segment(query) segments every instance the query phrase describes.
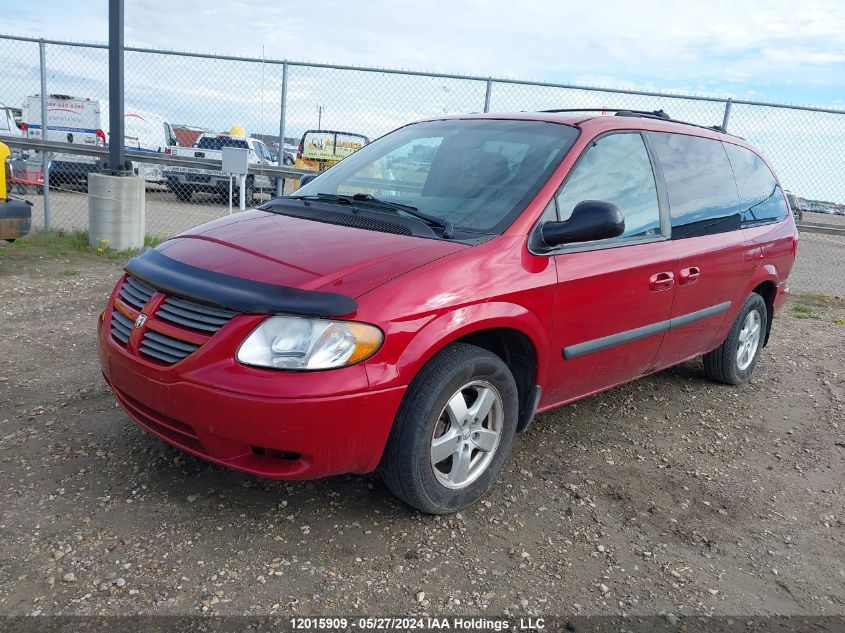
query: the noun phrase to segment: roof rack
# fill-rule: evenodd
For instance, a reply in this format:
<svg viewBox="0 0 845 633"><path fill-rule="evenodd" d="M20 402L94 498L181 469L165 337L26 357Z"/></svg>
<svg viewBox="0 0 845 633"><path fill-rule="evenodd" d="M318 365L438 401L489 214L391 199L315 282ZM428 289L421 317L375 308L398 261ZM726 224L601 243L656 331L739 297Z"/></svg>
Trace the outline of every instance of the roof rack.
<svg viewBox="0 0 845 633"><path fill-rule="evenodd" d="M602 108L569 108L567 109L553 109L539 111L546 113L589 112L614 112L614 116L633 117L647 118L667 121L715 131L727 134L726 130L720 125L707 126L671 118L664 110L658 110L650 111L626 109Z"/></svg>

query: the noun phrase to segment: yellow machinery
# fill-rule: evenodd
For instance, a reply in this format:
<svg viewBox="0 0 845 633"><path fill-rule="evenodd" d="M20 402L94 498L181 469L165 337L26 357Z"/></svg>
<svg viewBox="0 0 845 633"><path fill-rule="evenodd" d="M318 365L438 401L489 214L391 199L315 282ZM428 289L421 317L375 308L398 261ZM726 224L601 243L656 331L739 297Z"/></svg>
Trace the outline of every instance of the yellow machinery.
<svg viewBox="0 0 845 633"><path fill-rule="evenodd" d="M31 230L31 205L28 201L8 198L7 180L11 172L10 165L11 153L7 145L0 143L0 239L11 241L25 236Z"/></svg>

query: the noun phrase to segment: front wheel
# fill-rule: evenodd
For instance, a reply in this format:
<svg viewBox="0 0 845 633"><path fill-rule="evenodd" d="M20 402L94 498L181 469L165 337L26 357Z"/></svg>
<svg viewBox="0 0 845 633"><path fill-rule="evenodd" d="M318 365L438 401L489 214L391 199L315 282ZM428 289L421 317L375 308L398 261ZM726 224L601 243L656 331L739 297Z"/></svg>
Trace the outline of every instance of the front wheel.
<svg viewBox="0 0 845 633"><path fill-rule="evenodd" d="M752 293L746 300L723 343L716 349L704 355L704 367L706 375L716 381L734 385L747 381L756 367L762 349L768 321L768 310L765 302L759 294Z"/></svg>
<svg viewBox="0 0 845 633"><path fill-rule="evenodd" d="M491 488L511 449L518 419L518 393L513 375L501 358L482 348L464 344L452 344L440 352L422 369L409 388L397 415L380 467L382 477L387 487L406 503L426 513L439 514L454 512L475 503Z"/></svg>

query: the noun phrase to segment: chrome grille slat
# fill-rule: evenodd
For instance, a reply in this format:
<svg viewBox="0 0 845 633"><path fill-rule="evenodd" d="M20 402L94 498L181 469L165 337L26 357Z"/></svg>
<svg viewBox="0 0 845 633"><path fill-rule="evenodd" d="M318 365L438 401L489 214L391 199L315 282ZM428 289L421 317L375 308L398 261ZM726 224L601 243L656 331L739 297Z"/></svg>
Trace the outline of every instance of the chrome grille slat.
<svg viewBox="0 0 845 633"><path fill-rule="evenodd" d="M142 342L141 348L142 352L145 348L150 348L157 351L171 356L180 359L184 358L190 354L191 352L178 349L169 345L157 342L147 337L145 337Z"/></svg>
<svg viewBox="0 0 845 633"><path fill-rule="evenodd" d="M162 325L169 322L181 327L170 327L167 335L146 327L138 351L142 355L169 365L177 363L199 349L200 345L184 340L179 333L181 328L185 328L184 337L196 339L196 333L192 337L187 330L199 331L209 335L214 334L238 313L230 310L208 306L181 297L166 296L157 308L146 317L159 320ZM144 309L157 290L127 274L118 295L124 303L140 311ZM113 310L111 332L113 339L126 346L129 342L134 325L133 321L117 310Z"/></svg>
<svg viewBox="0 0 845 633"><path fill-rule="evenodd" d="M139 309L143 309L146 304L155 291L154 289L138 281L131 276L127 276L119 294L124 301Z"/></svg>
<svg viewBox="0 0 845 633"><path fill-rule="evenodd" d="M111 330L113 337L117 340L121 342L125 345L128 344L129 338L129 334L113 326Z"/></svg>
<svg viewBox="0 0 845 633"><path fill-rule="evenodd" d="M174 364L183 359L154 349L144 344L139 350L144 354L162 361L170 365Z"/></svg>
<svg viewBox="0 0 845 633"><path fill-rule="evenodd" d="M210 315L205 315L191 310L187 310L175 305L168 303L166 300L159 310L165 311L169 313L174 314L186 319L194 319L206 324L213 325L220 327L228 322L229 318L223 318Z"/></svg>
<svg viewBox="0 0 845 633"><path fill-rule="evenodd" d="M229 319L236 315L236 312L224 309L208 306L191 301L179 298L171 295L166 301L166 303L187 309L196 311L199 310L204 314L217 316Z"/></svg>
<svg viewBox="0 0 845 633"><path fill-rule="evenodd" d="M112 314L111 330L113 337L125 345L128 344L129 338L133 324L130 319L129 319L119 312L115 311Z"/></svg>
<svg viewBox="0 0 845 633"><path fill-rule="evenodd" d="M172 347L188 353L195 351L200 346L186 342L152 331L148 331L145 335L145 340L149 339L158 343Z"/></svg>
<svg viewBox="0 0 845 633"><path fill-rule="evenodd" d="M167 311L162 308L157 312L157 316L161 318L187 327L212 333L216 332L221 326L201 323L191 319L181 317Z"/></svg>
<svg viewBox="0 0 845 633"><path fill-rule="evenodd" d="M140 292L148 296L152 296L155 291L155 289L142 282L135 278L131 276L127 276L127 283Z"/></svg>
<svg viewBox="0 0 845 633"><path fill-rule="evenodd" d="M205 332L214 333L238 313L232 311L208 306L178 297L168 296L157 312L157 317L182 325Z"/></svg>

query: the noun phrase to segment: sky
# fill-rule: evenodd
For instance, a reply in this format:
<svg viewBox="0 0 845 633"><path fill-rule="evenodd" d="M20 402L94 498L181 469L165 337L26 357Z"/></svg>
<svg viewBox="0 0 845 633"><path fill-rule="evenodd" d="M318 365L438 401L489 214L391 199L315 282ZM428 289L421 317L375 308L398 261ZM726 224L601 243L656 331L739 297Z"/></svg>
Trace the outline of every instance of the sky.
<svg viewBox="0 0 845 633"><path fill-rule="evenodd" d="M252 57L268 62L230 61L127 51L125 59L125 106L157 114L174 124L188 124L219 132L243 125L249 133L279 135L282 67L271 60L289 60L653 91L845 109L845 2L832 0L739 0L657 1L606 0L579 4L541 0L415 0L322 0L306 4L284 0L125 0L125 41L127 46ZM374 138L414 120L483 110L487 82L289 66L284 136L294 138L315 127L356 132ZM728 129L758 145L774 165L786 187L807 198L845 202L845 115L733 105ZM722 123L725 103L502 83L492 83L490 112L560 108L663 109L675 118L709 126ZM107 0L29 0L0 10L0 34L94 43L107 43ZM105 49L47 45L47 92L104 100L108 99L108 67ZM19 107L40 90L38 45L0 38L0 103Z"/></svg>
<svg viewBox="0 0 845 633"><path fill-rule="evenodd" d="M845 104L845 3L834 0L748 0L662 1L602 0L593 4L548 1L445 0L323 0L306 4L284 0L178 0L126 0L125 35L127 45L309 61L481 75L580 84L678 91L799 104L836 106ZM29 0L3 10L2 33L97 42L107 42L107 1L66 2L61 0Z"/></svg>

